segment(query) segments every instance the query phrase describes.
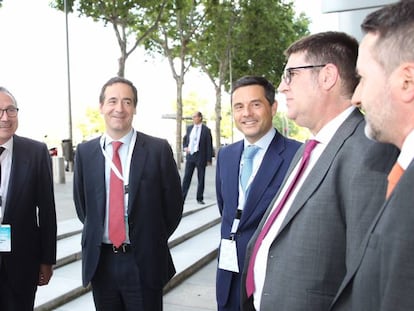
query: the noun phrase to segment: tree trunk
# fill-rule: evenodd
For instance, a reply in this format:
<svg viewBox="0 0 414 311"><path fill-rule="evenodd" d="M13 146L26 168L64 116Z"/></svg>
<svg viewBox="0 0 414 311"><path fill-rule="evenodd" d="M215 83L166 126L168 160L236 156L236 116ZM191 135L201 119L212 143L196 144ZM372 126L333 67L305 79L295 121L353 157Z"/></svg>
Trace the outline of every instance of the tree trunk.
<svg viewBox="0 0 414 311"><path fill-rule="evenodd" d="M221 100L222 96L221 91L221 86L219 85L215 87L216 100L215 109L215 117L216 119L215 130L216 152L217 153L221 145Z"/></svg>
<svg viewBox="0 0 414 311"><path fill-rule="evenodd" d="M182 118L183 111L182 96L182 89L184 82L182 77L181 76L176 80L177 92L177 102L176 123L176 157L177 165L178 169L181 169L181 165L183 157L182 156Z"/></svg>

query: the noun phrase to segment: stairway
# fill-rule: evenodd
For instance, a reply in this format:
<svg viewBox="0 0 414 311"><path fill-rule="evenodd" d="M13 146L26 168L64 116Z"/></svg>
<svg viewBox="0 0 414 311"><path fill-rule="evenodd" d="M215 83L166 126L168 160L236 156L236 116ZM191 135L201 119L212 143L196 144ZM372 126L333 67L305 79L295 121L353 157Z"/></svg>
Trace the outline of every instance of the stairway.
<svg viewBox="0 0 414 311"><path fill-rule="evenodd" d="M81 278L81 248L80 244L82 224L76 219L70 219L58 223L57 261L53 276L49 284L38 288L35 303L35 311L57 310L70 310L65 308L65 304L80 305L79 310L71 306L70 311L85 310L93 310L93 303L90 288L83 288ZM220 217L216 203L203 206L193 206L185 209L182 220L174 233L170 238L169 243L173 259L177 272L164 289L165 294L172 290L189 277L217 257L217 248L220 238Z"/></svg>

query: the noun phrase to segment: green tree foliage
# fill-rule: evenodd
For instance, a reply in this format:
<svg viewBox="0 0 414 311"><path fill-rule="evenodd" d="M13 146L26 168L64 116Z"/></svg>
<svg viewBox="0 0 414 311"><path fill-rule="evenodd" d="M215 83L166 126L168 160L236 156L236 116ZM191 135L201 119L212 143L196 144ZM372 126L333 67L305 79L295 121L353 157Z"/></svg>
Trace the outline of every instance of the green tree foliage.
<svg viewBox="0 0 414 311"><path fill-rule="evenodd" d="M274 83L279 83L285 61L284 50L294 41L308 33L309 20L303 15L296 18L292 3L279 0L223 0L219 1L207 1L205 5L206 19L193 55L195 62L207 74L215 88L216 97L215 112L216 121L216 147L220 146L220 136L222 136L221 123L230 116L222 113L222 92L223 88L230 91L232 81L246 75L255 75L264 76Z"/></svg>
<svg viewBox="0 0 414 311"><path fill-rule="evenodd" d="M165 56L168 60L173 78L176 82L176 100L177 104L176 119L176 150L178 167L180 167L182 155L182 125L183 109L182 90L184 83L185 75L192 66L193 62L194 47L197 45L198 39L204 20L204 12L201 0L169 0L164 10L164 14L161 18L158 29L151 34L146 41L146 49L151 51L160 53Z"/></svg>
<svg viewBox="0 0 414 311"><path fill-rule="evenodd" d="M194 50L194 63L202 69L207 75L214 86L216 99L215 108L215 136L216 150L220 147L223 134L221 129L222 123L229 120L225 113L222 119L222 88L226 81L229 71L231 55L232 43L234 32L234 28L238 21L238 12L235 7L234 1L207 1L205 4L205 21L203 24L203 28L198 39L198 43Z"/></svg>
<svg viewBox="0 0 414 311"><path fill-rule="evenodd" d="M287 118L286 114L283 112L277 112L277 113L273 119L273 124L274 126L279 132L288 137L293 138L300 141L305 141L308 137L309 139L309 130L306 128L300 127L293 121Z"/></svg>
<svg viewBox="0 0 414 311"><path fill-rule="evenodd" d="M245 75L261 75L278 85L286 60L283 52L290 44L299 38L309 33L308 29L309 21L303 14L296 18L293 3L280 0L240 0L240 23L237 28L232 53L232 74L235 80Z"/></svg>
<svg viewBox="0 0 414 311"><path fill-rule="evenodd" d="M88 107L85 114L83 119L77 124L77 128L79 129L82 134L82 140L87 140L90 138L100 134L104 133L105 129L105 126L104 121L102 117L98 108L94 108Z"/></svg>
<svg viewBox="0 0 414 311"><path fill-rule="evenodd" d="M109 1L105 0L55 0L51 2L51 6L59 10L67 12L72 12L77 11L79 15L92 18L96 22L101 21L105 26L111 25L114 31L120 49L121 55L118 60L119 66L117 76L125 77L125 64L127 59L143 41L147 37L156 29L165 4L167 0L160 1L146 0L133 0L128 1L122 0L113 0ZM65 1L67 9L65 11Z"/></svg>
<svg viewBox="0 0 414 311"><path fill-rule="evenodd" d="M303 14L296 18L292 2L280 0L131 0L53 0L50 5L65 12L64 4L66 3L68 12L74 12L113 27L121 52L118 75L124 76L126 59L140 45L155 53L160 53L168 59L173 77L176 82L177 95L176 128L176 149L178 163L181 163L182 126L183 108L182 91L185 75L190 68L199 67L206 73L214 85L216 97L215 112L216 129L215 127L216 146L220 146L220 138L228 136L227 125L232 124L230 106L222 112L222 90L230 90L232 81L248 74L261 75L266 77L275 84L279 83L285 60L283 52L289 44L308 33L309 21ZM220 126L226 122L226 129L222 130Z"/></svg>

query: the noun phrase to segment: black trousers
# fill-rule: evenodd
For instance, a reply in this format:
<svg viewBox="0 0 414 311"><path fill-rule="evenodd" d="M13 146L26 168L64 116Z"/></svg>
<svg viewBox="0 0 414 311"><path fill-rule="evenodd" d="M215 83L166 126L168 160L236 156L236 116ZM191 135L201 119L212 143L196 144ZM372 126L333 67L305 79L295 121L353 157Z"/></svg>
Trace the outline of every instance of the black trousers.
<svg viewBox="0 0 414 311"><path fill-rule="evenodd" d="M162 311L162 289L156 290L143 288L141 284L139 270L136 264L132 251L124 253L120 252L114 253L110 247L103 247L101 252L100 261L96 273L91 283L93 296L95 305L97 311Z"/></svg>
<svg viewBox="0 0 414 311"><path fill-rule="evenodd" d="M182 192L184 200L185 200L189 190L194 170L197 168L197 175L198 179L197 192L196 197L197 201L201 201L204 199L205 177L206 166L200 163L199 158L199 152L197 152L192 155L188 154L186 158L185 170L183 179L182 188Z"/></svg>
<svg viewBox="0 0 414 311"><path fill-rule="evenodd" d="M11 276L8 275L6 269L0 259L0 311L33 311L34 307L35 294L38 286L34 283L32 289L25 286L19 289L14 289L11 287L10 280Z"/></svg>

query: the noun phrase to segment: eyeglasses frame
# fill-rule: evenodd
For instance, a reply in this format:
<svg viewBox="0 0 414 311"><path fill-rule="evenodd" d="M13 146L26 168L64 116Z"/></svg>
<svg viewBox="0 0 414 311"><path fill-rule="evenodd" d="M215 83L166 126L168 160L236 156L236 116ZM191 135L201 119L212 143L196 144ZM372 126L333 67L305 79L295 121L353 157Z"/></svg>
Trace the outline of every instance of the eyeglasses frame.
<svg viewBox="0 0 414 311"><path fill-rule="evenodd" d="M7 115L9 117L16 117L18 113L19 109L20 108L14 107L9 107L5 109L0 109L0 118L2 118L4 114L5 111ZM15 110L15 115L13 112L11 116L10 114L10 110Z"/></svg>
<svg viewBox="0 0 414 311"><path fill-rule="evenodd" d="M306 69L312 69L317 68L324 67L328 64L322 64L318 65L308 65L293 67L289 67L284 69L282 76L283 81L288 85L290 85L291 81L292 81L291 72L295 70Z"/></svg>

